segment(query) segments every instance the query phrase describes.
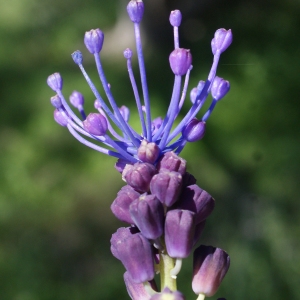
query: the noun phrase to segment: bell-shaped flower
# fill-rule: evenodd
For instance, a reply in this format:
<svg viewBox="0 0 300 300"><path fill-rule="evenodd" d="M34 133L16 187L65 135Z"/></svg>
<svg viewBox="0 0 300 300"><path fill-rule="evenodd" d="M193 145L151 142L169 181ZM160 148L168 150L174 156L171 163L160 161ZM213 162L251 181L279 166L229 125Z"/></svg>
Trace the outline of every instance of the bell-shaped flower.
<svg viewBox="0 0 300 300"><path fill-rule="evenodd" d="M230 259L227 253L221 249L210 246L201 245L194 251L193 262L193 273L192 288L194 292L198 295L203 294L208 297L214 296L228 270L230 263Z"/></svg>
<svg viewBox="0 0 300 300"><path fill-rule="evenodd" d="M186 140L189 142L194 142L199 140L203 138L205 133L206 127L206 122L200 121L195 118L193 118L186 126L183 130L182 134L185 140Z"/></svg>
<svg viewBox="0 0 300 300"><path fill-rule="evenodd" d="M173 50L169 57L170 66L174 74L177 75L181 76L185 75L191 66L192 62L192 56L189 49L178 48L174 50Z"/></svg>
<svg viewBox="0 0 300 300"><path fill-rule="evenodd" d="M195 212L195 217L196 225L204 220L210 215L214 208L215 204L215 200L204 190L195 184L184 188L180 196L179 201L175 204L176 208L185 209Z"/></svg>
<svg viewBox="0 0 300 300"><path fill-rule="evenodd" d="M84 129L91 134L96 136L100 136L105 135L106 132L108 128L107 120L106 119L102 114L98 113L90 113L87 118L83 122Z"/></svg>
<svg viewBox="0 0 300 300"><path fill-rule="evenodd" d="M182 176L180 173L172 171L162 169L162 171L155 175L153 177L150 183L150 189L151 193L157 197L162 203L168 207L172 206L177 200L180 194L182 186Z"/></svg>
<svg viewBox="0 0 300 300"><path fill-rule="evenodd" d="M120 191L118 193L116 198L111 205L111 209L114 215L120 220L124 222L126 222L130 224L134 224L134 222L131 217L130 213L129 208L131 204L135 199L139 198L140 194L136 191L131 187L131 186L127 185L123 187L122 187Z"/></svg>
<svg viewBox="0 0 300 300"><path fill-rule="evenodd" d="M142 0L131 0L127 6L127 10L130 20L134 23L140 23L142 19L144 12L144 4Z"/></svg>
<svg viewBox="0 0 300 300"><path fill-rule="evenodd" d="M161 160L159 162L157 166L157 168L159 171L163 169L168 169L166 170L178 172L182 175L184 175L186 171L186 160L185 160L177 155L173 152L172 151L170 152L165 153Z"/></svg>
<svg viewBox="0 0 300 300"><path fill-rule="evenodd" d="M184 210L176 209L168 211L166 215L165 226L165 242L167 251L170 257L175 258L184 258L189 256L193 246L193 242L195 231L195 214L188 210Z"/></svg>
<svg viewBox="0 0 300 300"><path fill-rule="evenodd" d="M63 80L60 74L61 73L55 73L47 77L47 83L50 88L56 92L62 90L63 82Z"/></svg>
<svg viewBox="0 0 300 300"><path fill-rule="evenodd" d="M155 167L151 164L147 163L136 163L133 165L126 165L123 172L122 176L127 183L129 185L139 192L148 192L149 190L150 182L152 178L155 174L157 172Z"/></svg>
<svg viewBox="0 0 300 300"><path fill-rule="evenodd" d="M170 23L173 27L179 27L181 23L182 17L182 15L180 11L178 10L173 10L175 11L171 11L169 19Z"/></svg>
<svg viewBox="0 0 300 300"><path fill-rule="evenodd" d="M154 256L152 251L152 247L149 241L140 233L136 233L132 234L129 228L119 228L117 232L112 235L111 242L111 250L114 256L120 260L124 266L131 277L133 282L138 283L149 281L153 279L155 275L154 268Z"/></svg>
<svg viewBox="0 0 300 300"><path fill-rule="evenodd" d="M131 217L135 224L139 229L143 235L148 239L152 239L154 240L158 238L163 234L164 226L164 209L162 203L153 195L141 195L139 198L133 201L129 208Z"/></svg>
<svg viewBox="0 0 300 300"><path fill-rule="evenodd" d="M221 28L216 31L214 37L211 42L212 52L214 56L219 49L220 53L224 52L230 45L232 42L232 33L230 29L228 30Z"/></svg>
<svg viewBox="0 0 300 300"><path fill-rule="evenodd" d="M221 100L229 91L230 89L230 85L229 81L224 80L224 79L217 76L216 76L213 83L211 90L212 97L217 101Z"/></svg>
<svg viewBox="0 0 300 300"><path fill-rule="evenodd" d="M140 160L147 163L154 164L157 159L158 159L160 152L160 150L156 143L151 142L150 144L147 140L143 140L141 143L140 147L138 149L137 155Z"/></svg>
<svg viewBox="0 0 300 300"><path fill-rule="evenodd" d="M104 34L98 27L97 29L93 29L89 31L86 32L84 36L84 43L86 47L90 53L95 54L100 52L102 48L104 40Z"/></svg>

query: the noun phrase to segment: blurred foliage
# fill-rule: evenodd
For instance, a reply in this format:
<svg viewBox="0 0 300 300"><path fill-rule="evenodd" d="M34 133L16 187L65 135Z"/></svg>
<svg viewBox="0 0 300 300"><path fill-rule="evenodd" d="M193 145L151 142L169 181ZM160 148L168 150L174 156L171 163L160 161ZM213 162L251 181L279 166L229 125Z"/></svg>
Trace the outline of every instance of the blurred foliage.
<svg viewBox="0 0 300 300"><path fill-rule="evenodd" d="M125 11L127 1L81 0L0 0L0 93L1 97L0 140L0 300L61 300L128 299L122 280L123 267L110 253L110 236L121 224L112 216L109 206L123 182L113 167L114 160L84 147L73 139L68 132L53 121L52 109L48 99L53 94L45 83L47 75L60 71L65 81L64 92L67 96L74 88L85 93L88 108L92 108L93 97L69 55L78 48L85 54L85 64L92 77L96 78L95 67L82 42L84 31L99 27L107 34L103 50L104 66L113 91L120 103L133 107L132 95L122 51L125 47L133 45L133 31ZM299 281L300 277L300 201L300 161L299 100L300 6L297 0L278 1L239 0L145 0L146 9L143 25L143 35L150 93L155 116L163 115L169 102L173 77L168 64L168 56L173 47L172 29L168 22L169 10L182 9L183 21L180 31L182 47L191 49L194 61L190 88L206 77L212 60L210 41L216 29L223 27L233 29L234 42L221 59L218 74L231 82L231 93L219 103L208 123L206 136L202 141L186 147L182 154L189 162L189 170L198 180L198 184L216 198L216 209L208 221L201 243L222 247L231 255L232 266L215 298L223 296L231 300L245 299L300 299ZM179 288L186 293L188 299L195 299L190 287L191 273L191 260L187 260L179 279ZM137 115L133 113L132 119L137 123ZM188 102L183 110L188 110Z"/></svg>

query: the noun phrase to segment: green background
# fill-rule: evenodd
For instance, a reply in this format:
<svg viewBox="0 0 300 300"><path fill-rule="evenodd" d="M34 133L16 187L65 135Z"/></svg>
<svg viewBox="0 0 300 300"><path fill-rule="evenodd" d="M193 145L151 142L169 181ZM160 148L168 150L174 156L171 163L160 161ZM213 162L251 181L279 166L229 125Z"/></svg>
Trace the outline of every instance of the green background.
<svg viewBox="0 0 300 300"><path fill-rule="evenodd" d="M100 27L106 34L102 55L105 71L118 104L134 107L133 97L122 52L127 46L133 47L132 23L128 22L125 10L128 1L102 0L0 0L0 268L0 300L60 300L129 299L122 281L123 267L110 253L110 236L121 224L113 217L109 207L118 190L124 183L113 167L115 160L81 145L66 130L53 121L53 108L48 100L53 94L46 84L47 76L58 71L64 78L64 93L66 97L75 89L85 93L87 111L92 111L94 98L69 54L80 48L84 54L85 66L91 76L98 82L93 61L83 44L84 31ZM247 299L300 299L300 207L299 203L300 183L299 80L300 62L300 3L296 0L278 1L218 0L145 0L145 14L142 26L149 87L154 116L164 115L170 99L173 82L173 76L168 64L168 57L173 48L172 29L168 22L169 11L180 8L184 16L180 30L181 46L192 50L194 68L191 75L190 89L207 76L212 60L210 42L216 29L223 27L233 31L234 42L222 56L217 74L231 81L231 91L217 106L208 123L206 135L202 141L187 146L181 155L188 160L188 169L198 180L198 184L216 198L216 208L208 220L201 242L224 248L231 256L231 266L220 289L213 299L223 296L230 300ZM190 299L197 299L191 290L191 260L187 260L178 278L179 288ZM132 124L138 125L136 111L132 109ZM187 100L182 113L190 108Z"/></svg>

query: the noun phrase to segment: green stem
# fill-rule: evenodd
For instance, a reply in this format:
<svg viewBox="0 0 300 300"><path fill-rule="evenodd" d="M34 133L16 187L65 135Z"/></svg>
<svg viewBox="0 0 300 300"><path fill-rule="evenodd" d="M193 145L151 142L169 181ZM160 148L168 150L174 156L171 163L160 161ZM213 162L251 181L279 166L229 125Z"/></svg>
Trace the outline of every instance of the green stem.
<svg viewBox="0 0 300 300"><path fill-rule="evenodd" d="M161 286L161 290L162 290L166 287L168 287L170 290L175 291L177 290L176 279L175 279L171 277L171 270L174 268L175 264L175 260L168 255L166 251L162 251L161 253L160 251L160 270Z"/></svg>

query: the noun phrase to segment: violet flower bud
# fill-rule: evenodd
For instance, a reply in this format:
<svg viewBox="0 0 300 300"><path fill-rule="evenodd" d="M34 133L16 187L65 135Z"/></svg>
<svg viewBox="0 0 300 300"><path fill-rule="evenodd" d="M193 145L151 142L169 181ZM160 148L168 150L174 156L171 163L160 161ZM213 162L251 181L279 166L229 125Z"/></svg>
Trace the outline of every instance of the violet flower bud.
<svg viewBox="0 0 300 300"><path fill-rule="evenodd" d="M181 23L182 17L182 15L180 11L178 10L173 10L175 11L171 11L169 19L170 23L173 27L179 27Z"/></svg>
<svg viewBox="0 0 300 300"><path fill-rule="evenodd" d="M182 186L182 176L180 173L172 171L165 170L165 171L161 170L163 171L158 173L159 174L154 175L150 183L150 189L151 193L157 197L162 203L168 207L172 206L177 200L180 194Z"/></svg>
<svg viewBox="0 0 300 300"><path fill-rule="evenodd" d="M124 266L131 277L133 282L138 283L149 281L153 279L155 275L154 266L154 256L152 251L152 247L150 243L141 233L137 233L133 234L130 232L130 228L119 228L117 232L112 235L111 242L111 250L114 256L120 260Z"/></svg>
<svg viewBox="0 0 300 300"><path fill-rule="evenodd" d="M122 187L120 191L118 193L116 198L111 205L111 209L114 215L120 220L124 222L126 222L130 224L134 224L134 222L131 217L130 213L129 208L131 204L135 199L139 198L140 194L134 190L131 186L127 185L123 187Z"/></svg>
<svg viewBox="0 0 300 300"><path fill-rule="evenodd" d="M201 245L194 251L193 262L193 274L192 287L193 291L197 294L203 294L208 297L213 296L216 292L228 270L230 263L230 259L227 253L221 249L210 246Z"/></svg>
<svg viewBox="0 0 300 300"><path fill-rule="evenodd" d="M144 284L142 283L135 283L128 272L125 272L123 276L127 291L131 299L138 300L150 300L151 297L146 290Z"/></svg>
<svg viewBox="0 0 300 300"><path fill-rule="evenodd" d="M90 113L87 117L83 122L84 129L91 134L96 136L100 136L105 135L106 132L108 128L107 120L106 119L102 114L98 113Z"/></svg>
<svg viewBox="0 0 300 300"><path fill-rule="evenodd" d="M81 65L83 61L83 57L81 51L77 50L75 51L71 54L71 56L72 58L75 63L75 64L80 65Z"/></svg>
<svg viewBox="0 0 300 300"><path fill-rule="evenodd" d="M188 210L184 210L177 209L168 211L166 215L165 226L165 242L167 251L170 257L175 258L183 258L188 257L192 249L195 230L195 214Z"/></svg>
<svg viewBox="0 0 300 300"><path fill-rule="evenodd" d="M195 87L191 90L190 95L190 101L194 104L195 103L198 91L196 87Z"/></svg>
<svg viewBox="0 0 300 300"><path fill-rule="evenodd" d="M175 154L175 153L171 151L166 153L165 153L161 160L160 161L157 166L157 168L160 172L161 169L166 169L170 171L173 171L178 172L183 175L186 171L186 161L180 157Z"/></svg>
<svg viewBox="0 0 300 300"><path fill-rule="evenodd" d="M50 100L52 105L56 108L60 108L62 105L62 103L60 97L57 95L56 95L52 97L51 98Z"/></svg>
<svg viewBox="0 0 300 300"><path fill-rule="evenodd" d="M152 134L154 135L160 127L162 125L163 121L164 120L160 117L155 118L152 122Z"/></svg>
<svg viewBox="0 0 300 300"><path fill-rule="evenodd" d="M155 174L156 172L156 168L152 165L148 163L136 163L133 165L126 165L123 172L122 176L128 184L138 191L141 192L148 192L149 190L150 182L152 178Z"/></svg>
<svg viewBox="0 0 300 300"><path fill-rule="evenodd" d="M174 50L170 54L169 58L170 66L174 74L177 75L182 76L186 74L192 63L192 56L189 49L178 48Z"/></svg>
<svg viewBox="0 0 300 300"><path fill-rule="evenodd" d="M150 142L150 144L147 140L143 140L141 143L139 148L138 149L137 155L140 160L147 163L154 164L157 159L158 159L160 152L160 150L156 143Z"/></svg>
<svg viewBox="0 0 300 300"><path fill-rule="evenodd" d="M218 101L222 99L229 91L230 89L230 85L229 81L224 80L224 79L217 76L216 76L214 80L212 85L211 92L213 98Z"/></svg>
<svg viewBox="0 0 300 300"><path fill-rule="evenodd" d="M130 19L133 23L140 23L142 19L144 12L144 4L142 0L132 0L128 3L127 7L127 11Z"/></svg>
<svg viewBox="0 0 300 300"><path fill-rule="evenodd" d="M56 92L62 90L63 82L62 78L60 74L61 73L55 73L47 77L47 83L50 88Z"/></svg>
<svg viewBox="0 0 300 300"><path fill-rule="evenodd" d="M84 38L84 43L86 47L91 54L95 54L100 52L102 48L104 40L104 34L98 27L97 29L93 29L89 31L86 32Z"/></svg>
<svg viewBox="0 0 300 300"><path fill-rule="evenodd" d="M118 159L114 166L117 171L122 174L127 164L128 165L132 165L132 163L127 161L128 160L122 159Z"/></svg>
<svg viewBox="0 0 300 300"><path fill-rule="evenodd" d="M181 292L177 291L172 291L168 288L166 286L162 292L154 295L149 299L152 300L185 300L185 298L183 294Z"/></svg>
<svg viewBox="0 0 300 300"><path fill-rule="evenodd" d="M62 114L62 112L57 109L55 109L54 112L54 120L60 125L64 127L66 127L68 123L68 119ZM67 112L64 113L67 115Z"/></svg>
<svg viewBox="0 0 300 300"><path fill-rule="evenodd" d="M220 53L224 52L230 45L232 42L232 34L231 29L227 30L223 28L219 29L215 32L214 37L211 42L212 52L214 56L219 49Z"/></svg>
<svg viewBox="0 0 300 300"><path fill-rule="evenodd" d="M131 49L130 48L126 48L123 53L123 54L126 59L130 59L131 58L133 53Z"/></svg>
<svg viewBox="0 0 300 300"><path fill-rule="evenodd" d="M182 132L183 138L189 142L194 142L199 140L203 138L205 133L206 127L206 122L197 120L196 118L193 118L184 128Z"/></svg>
<svg viewBox="0 0 300 300"><path fill-rule="evenodd" d="M154 240L158 238L163 234L164 226L164 209L162 203L153 195L141 195L139 198L133 201L129 208L131 217L135 224L139 229L145 238L149 239L153 239Z"/></svg>
<svg viewBox="0 0 300 300"><path fill-rule="evenodd" d="M124 120L127 122L129 121L130 113L130 112L129 108L123 105L123 106L120 107L119 110Z"/></svg>
<svg viewBox="0 0 300 300"><path fill-rule="evenodd" d="M84 102L84 98L82 94L81 93L77 91L73 91L69 98L71 104L76 108L81 107L79 106L83 106Z"/></svg>
<svg viewBox="0 0 300 300"><path fill-rule="evenodd" d="M180 196L179 200L176 204L176 208L185 209L192 211L196 213L195 220L197 224L204 220L210 215L214 208L215 204L215 200L204 190L195 184L184 188Z"/></svg>

